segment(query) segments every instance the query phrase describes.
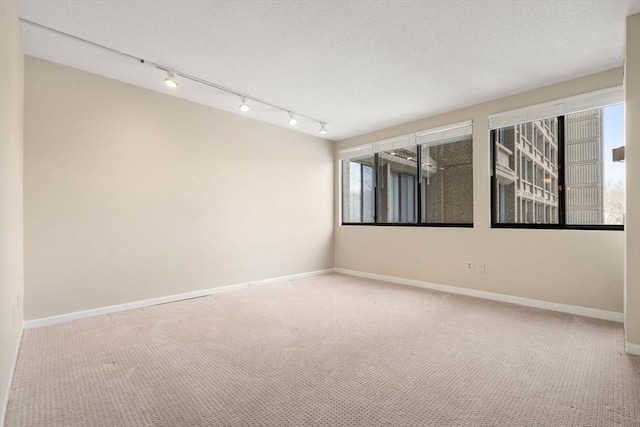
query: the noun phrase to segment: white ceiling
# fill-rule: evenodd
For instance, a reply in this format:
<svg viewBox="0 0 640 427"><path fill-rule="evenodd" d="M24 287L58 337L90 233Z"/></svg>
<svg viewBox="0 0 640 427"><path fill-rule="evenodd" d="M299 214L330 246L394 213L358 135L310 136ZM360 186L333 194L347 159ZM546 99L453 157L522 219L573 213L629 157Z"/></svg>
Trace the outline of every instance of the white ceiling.
<svg viewBox="0 0 640 427"><path fill-rule="evenodd" d="M186 73L329 123L327 138L338 140L428 116L623 65L624 17L640 12L640 0L466 0L394 1L264 0L206 1L151 0L126 1L102 0L19 0L21 17ZM184 81L176 91L162 84L163 72L147 65L24 24L24 53L240 114L236 96ZM285 113L253 103L249 116L287 127ZM295 129L317 136L318 124L302 120Z"/></svg>

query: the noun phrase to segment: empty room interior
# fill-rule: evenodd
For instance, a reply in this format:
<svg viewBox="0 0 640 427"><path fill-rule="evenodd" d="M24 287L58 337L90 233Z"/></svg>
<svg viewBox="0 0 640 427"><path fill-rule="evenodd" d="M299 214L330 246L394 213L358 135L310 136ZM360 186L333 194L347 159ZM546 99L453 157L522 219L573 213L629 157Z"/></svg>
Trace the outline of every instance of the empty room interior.
<svg viewBox="0 0 640 427"><path fill-rule="evenodd" d="M640 0L222 1L0 0L0 426L640 426Z"/></svg>

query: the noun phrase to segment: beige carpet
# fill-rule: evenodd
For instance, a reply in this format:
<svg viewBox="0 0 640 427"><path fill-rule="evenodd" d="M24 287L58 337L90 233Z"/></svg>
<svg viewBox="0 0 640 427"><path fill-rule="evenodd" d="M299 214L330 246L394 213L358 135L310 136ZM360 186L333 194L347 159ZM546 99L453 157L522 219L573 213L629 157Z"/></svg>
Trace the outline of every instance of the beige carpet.
<svg viewBox="0 0 640 427"><path fill-rule="evenodd" d="M7 426L573 426L640 426L640 357L624 354L623 335L621 324L333 274L93 318L25 331L7 413Z"/></svg>

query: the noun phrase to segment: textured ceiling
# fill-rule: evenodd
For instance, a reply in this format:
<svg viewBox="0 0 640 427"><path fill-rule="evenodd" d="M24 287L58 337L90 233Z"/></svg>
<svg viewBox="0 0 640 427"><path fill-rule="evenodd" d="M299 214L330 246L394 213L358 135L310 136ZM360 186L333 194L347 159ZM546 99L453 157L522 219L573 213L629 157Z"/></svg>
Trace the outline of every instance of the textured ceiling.
<svg viewBox="0 0 640 427"><path fill-rule="evenodd" d="M551 0L313 1L213 1L19 0L21 17L181 71L329 123L327 138L337 140L622 65L625 16L640 12L640 0ZM161 70L24 24L24 53L240 114L237 97L193 83L181 82L179 89L173 91L165 87ZM249 116L287 127L286 114L254 103ZM302 120L295 129L317 135L318 124Z"/></svg>

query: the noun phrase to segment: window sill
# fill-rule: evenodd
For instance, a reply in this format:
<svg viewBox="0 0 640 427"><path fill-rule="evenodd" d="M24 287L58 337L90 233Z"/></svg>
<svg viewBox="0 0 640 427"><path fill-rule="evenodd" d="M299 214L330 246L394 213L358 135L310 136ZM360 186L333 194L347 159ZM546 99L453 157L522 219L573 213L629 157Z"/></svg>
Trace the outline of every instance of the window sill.
<svg viewBox="0 0 640 427"><path fill-rule="evenodd" d="M535 229L558 230L581 230L610 231L624 231L624 225L571 225L549 224L517 224L493 223L490 228L501 229Z"/></svg>
<svg viewBox="0 0 640 427"><path fill-rule="evenodd" d="M474 227L473 223L408 223L344 223L344 222L340 224L343 226L380 226L387 227L385 226L406 227L424 227L457 228L472 228Z"/></svg>

